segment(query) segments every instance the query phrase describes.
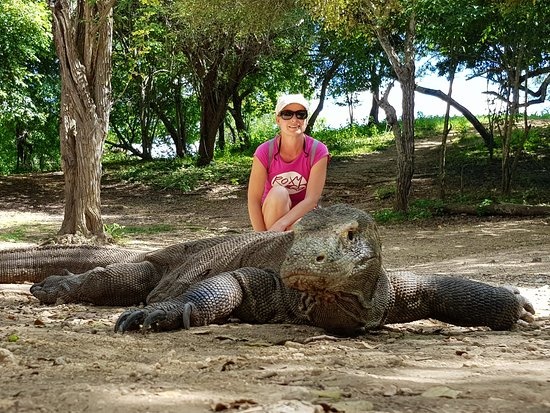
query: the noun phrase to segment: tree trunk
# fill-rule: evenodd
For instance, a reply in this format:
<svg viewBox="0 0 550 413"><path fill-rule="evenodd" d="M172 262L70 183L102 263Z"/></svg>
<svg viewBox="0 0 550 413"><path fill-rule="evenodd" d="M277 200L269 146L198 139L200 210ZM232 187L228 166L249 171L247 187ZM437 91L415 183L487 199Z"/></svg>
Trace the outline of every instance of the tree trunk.
<svg viewBox="0 0 550 413"><path fill-rule="evenodd" d="M225 137L225 127L224 122L221 122L218 128L218 146L221 151L224 151L225 149L226 140Z"/></svg>
<svg viewBox="0 0 550 413"><path fill-rule="evenodd" d="M397 157L397 181L396 202L395 207L397 211L408 212L408 202L412 184L412 179L414 172L414 92L415 86L414 69L412 79L400 79L402 94L402 132L399 139L396 141Z"/></svg>
<svg viewBox="0 0 550 413"><path fill-rule="evenodd" d="M344 59L340 57L334 60L323 76L319 93L319 103L315 110L311 113L305 131L306 134L310 135L313 128L317 119L323 108L326 97L329 84L336 74Z"/></svg>
<svg viewBox="0 0 550 413"><path fill-rule="evenodd" d="M346 102L348 109L349 122L349 126L353 126L355 124L354 109L355 100L354 97L354 92L347 92L345 96Z"/></svg>
<svg viewBox="0 0 550 413"><path fill-rule="evenodd" d="M390 33L385 32L383 28L376 28L376 35L389 60L392 67L400 83L402 91L402 129L399 134L394 131L396 137L397 161L396 195L395 211L408 212L408 201L411 189L414 170L414 102L415 80L415 50L414 45L416 18L413 13L409 19L407 27L403 53L397 53L392 44Z"/></svg>
<svg viewBox="0 0 550 413"><path fill-rule="evenodd" d="M451 106L450 102L447 102L444 121L444 125L442 133L441 148L440 154L439 171L440 199L445 199L446 193L446 163L447 145L447 141L450 130L450 110ZM450 75L449 79L449 83L448 96L452 96L453 85L455 77L456 65L452 65L449 71Z"/></svg>
<svg viewBox="0 0 550 413"><path fill-rule="evenodd" d="M153 86L153 75L150 74L141 80L140 87L141 91L140 95L139 108L140 132L141 136L142 156L143 160L152 160L153 134L151 105L152 101L151 97L151 93Z"/></svg>
<svg viewBox="0 0 550 413"><path fill-rule="evenodd" d="M61 158L65 181L65 203L64 218L59 234L80 234L88 237L94 236L103 241L105 235L101 213L100 188L102 171L101 162L103 147L107 135L111 102L110 98L111 90L112 12L114 0L99 0L92 2L81 0L50 0L49 4L52 11L54 40L60 64L62 85L61 89L60 124Z"/></svg>
<svg viewBox="0 0 550 413"><path fill-rule="evenodd" d="M177 157L182 158L184 157L187 151L187 129L186 125L187 121L183 110L182 93L182 83L180 77L177 77L174 82L174 88L175 118L175 122L177 126L176 133L171 133L171 136L174 142Z"/></svg>
<svg viewBox="0 0 550 413"><path fill-rule="evenodd" d="M379 120L379 103L378 105L380 91L379 86L375 86L371 91L372 95L372 103L368 118L368 123L371 124L377 125L380 123Z"/></svg>
<svg viewBox="0 0 550 413"><path fill-rule="evenodd" d="M220 124L222 124L227 106L229 97L229 94L219 93L214 89L210 89L206 81L202 92L201 101L200 134L199 153L199 157L197 162L199 166L205 166L210 164L213 159L216 138Z"/></svg>
<svg viewBox="0 0 550 413"><path fill-rule="evenodd" d="M26 129L24 124L18 121L15 127L15 133L17 153L16 171L27 170L32 170L32 158L33 145L28 142L29 133Z"/></svg>
<svg viewBox="0 0 550 413"><path fill-rule="evenodd" d="M239 144L242 151L250 146L250 135L246 124L243 115L243 101L245 97L249 95L252 91L252 89L248 89L240 95L237 90L232 95L232 99L233 107L228 109L234 120L238 138Z"/></svg>

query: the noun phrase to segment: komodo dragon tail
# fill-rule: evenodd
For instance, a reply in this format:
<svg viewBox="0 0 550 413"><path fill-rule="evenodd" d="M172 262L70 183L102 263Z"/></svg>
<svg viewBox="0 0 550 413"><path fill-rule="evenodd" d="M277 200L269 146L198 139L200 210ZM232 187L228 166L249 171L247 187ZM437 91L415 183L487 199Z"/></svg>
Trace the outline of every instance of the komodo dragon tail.
<svg viewBox="0 0 550 413"><path fill-rule="evenodd" d="M89 246L85 245L73 246L65 246L54 245L32 248L25 248L6 250L0 250L0 283L39 282L51 275L61 275L67 271L76 274L84 272L99 266L103 267L112 263L131 262L142 259L144 252L110 247Z"/></svg>

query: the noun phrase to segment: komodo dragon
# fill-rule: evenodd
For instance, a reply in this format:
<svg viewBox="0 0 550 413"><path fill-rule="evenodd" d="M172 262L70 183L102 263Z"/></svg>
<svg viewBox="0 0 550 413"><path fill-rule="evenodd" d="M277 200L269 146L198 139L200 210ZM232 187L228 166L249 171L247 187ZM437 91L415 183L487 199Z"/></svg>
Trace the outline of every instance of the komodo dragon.
<svg viewBox="0 0 550 413"><path fill-rule="evenodd" d="M510 287L498 287L457 277L443 276L418 276L409 272L387 272L382 265L379 232L371 216L355 208L341 204L313 210L300 221L292 232L279 233L269 232L223 236L178 244L149 253L98 247L53 247L24 250L0 251L0 283L45 278L31 287L31 291L43 304L88 302L100 305L133 305L145 303L145 307L129 309L120 316L114 328L118 332L153 329L166 330L204 325L214 322L222 322L231 316L246 322L311 324L337 334L352 335L389 324L432 318L462 326L486 326L496 330L511 329L519 320L534 321L534 308L517 290ZM65 270L67 275L44 277ZM83 273L72 274L75 269Z"/></svg>

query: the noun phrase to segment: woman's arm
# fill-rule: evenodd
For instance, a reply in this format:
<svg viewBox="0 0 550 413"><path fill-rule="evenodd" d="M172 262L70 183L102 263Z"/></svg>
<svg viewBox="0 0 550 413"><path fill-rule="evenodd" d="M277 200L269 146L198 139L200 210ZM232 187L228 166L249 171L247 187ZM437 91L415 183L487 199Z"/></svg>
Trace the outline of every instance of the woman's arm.
<svg viewBox="0 0 550 413"><path fill-rule="evenodd" d="M261 202L264 190L265 182L267 178L267 171L266 169L256 156L254 156L250 175L249 179L247 200L248 198L248 209L250 220L255 231L265 231L266 229L263 216Z"/></svg>
<svg viewBox="0 0 550 413"><path fill-rule="evenodd" d="M295 205L291 210L272 225L268 230L273 231L284 231L290 228L295 222L301 218L308 212L314 209L318 204L324 188L326 179L329 156L325 156L315 163L311 170L304 200Z"/></svg>

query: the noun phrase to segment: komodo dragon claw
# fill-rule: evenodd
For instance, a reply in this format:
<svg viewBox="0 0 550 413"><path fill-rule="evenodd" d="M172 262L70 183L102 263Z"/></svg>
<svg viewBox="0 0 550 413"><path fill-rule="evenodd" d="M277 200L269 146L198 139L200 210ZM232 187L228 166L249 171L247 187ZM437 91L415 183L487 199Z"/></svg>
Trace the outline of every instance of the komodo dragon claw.
<svg viewBox="0 0 550 413"><path fill-rule="evenodd" d="M145 331L149 329L155 324L166 319L167 315L166 311L161 309L157 309L147 315L147 316L143 322L142 326L142 330Z"/></svg>
<svg viewBox="0 0 550 413"><path fill-rule="evenodd" d="M161 321L165 320L167 316L167 312L162 309L157 309L150 312L146 309L135 309L131 310L128 310L121 314L115 325L114 331L122 333L129 331L141 330L142 332L146 332L148 330L154 325Z"/></svg>
<svg viewBox="0 0 550 413"><path fill-rule="evenodd" d="M517 287L513 286L503 286L508 290L514 294L516 298L519 302L521 306L521 308L518 321L522 320L527 323L533 323L535 320L534 313L535 315L535 310L532 304L528 299L523 296Z"/></svg>
<svg viewBox="0 0 550 413"><path fill-rule="evenodd" d="M130 309L121 314L117 321L115 325L114 331L117 332L123 333L128 331L139 330L142 323L146 317L147 313L143 310L139 309Z"/></svg>

